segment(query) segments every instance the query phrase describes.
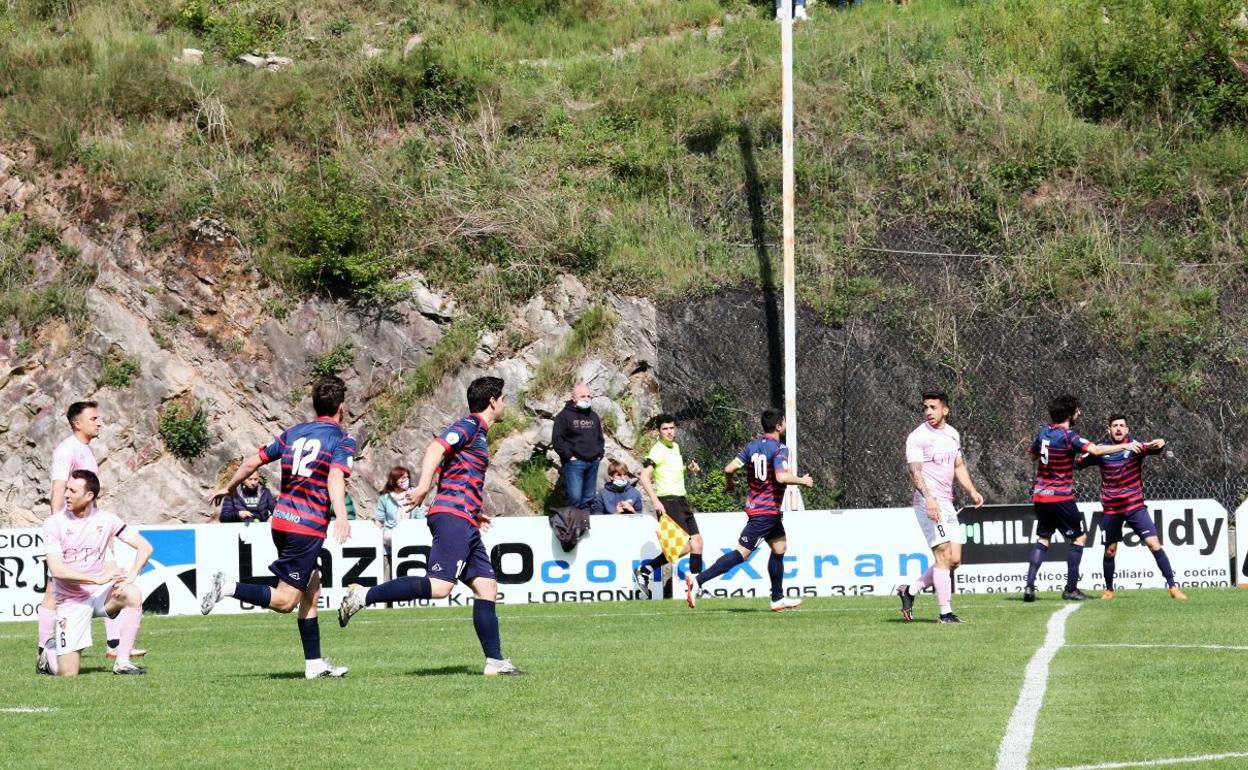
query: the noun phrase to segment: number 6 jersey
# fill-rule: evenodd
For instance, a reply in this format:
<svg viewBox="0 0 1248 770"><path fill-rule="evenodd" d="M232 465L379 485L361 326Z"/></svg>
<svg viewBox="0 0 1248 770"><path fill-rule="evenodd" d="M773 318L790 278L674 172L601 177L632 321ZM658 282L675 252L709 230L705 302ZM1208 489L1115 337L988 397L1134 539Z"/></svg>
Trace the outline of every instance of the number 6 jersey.
<svg viewBox="0 0 1248 770"><path fill-rule="evenodd" d="M339 468L345 476L350 477L356 445L355 441L337 421L330 417L321 417L312 422L303 423L285 431L267 446L259 448L259 456L265 464L281 459L281 490L271 520L272 530L324 538L327 532L329 513L328 475L331 468Z"/></svg>

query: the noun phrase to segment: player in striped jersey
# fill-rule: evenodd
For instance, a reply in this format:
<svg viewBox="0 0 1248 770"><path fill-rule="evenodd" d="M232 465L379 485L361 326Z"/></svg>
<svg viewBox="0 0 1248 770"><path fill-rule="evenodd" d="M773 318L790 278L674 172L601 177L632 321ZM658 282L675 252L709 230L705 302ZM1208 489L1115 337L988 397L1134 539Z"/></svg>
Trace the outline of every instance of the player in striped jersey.
<svg viewBox="0 0 1248 770"><path fill-rule="evenodd" d="M761 414L763 434L746 445L724 469L727 490L731 493L734 488L734 474L743 467L748 468L749 491L745 507L747 522L734 549L721 557L702 574L688 573L686 577L687 603L690 608L694 607L705 583L745 562L764 540L771 548L768 569L771 586L771 611L777 612L795 608L801 604L801 599L784 598L782 585L787 539L782 520L782 505L786 485L795 484L812 488L814 480L808 475L799 477L790 471L787 447L779 441L785 429L785 417L781 411L770 407Z"/></svg>
<svg viewBox="0 0 1248 770"><path fill-rule="evenodd" d="M1049 403L1051 424L1040 430L1029 450L1038 466L1033 487L1033 502L1037 519L1036 540L1030 555L1028 575L1023 597L1025 602L1035 602L1035 580L1054 532L1060 532L1070 543L1067 560L1067 580L1062 599L1081 601L1089 598L1077 587L1079 567L1087 537L1084 520L1074 501L1073 482L1076 458L1081 452L1098 457L1126 450L1141 451L1139 442L1133 442L1102 446L1086 440L1071 429L1082 414L1079 400L1074 395L1061 395Z"/></svg>
<svg viewBox="0 0 1248 770"><path fill-rule="evenodd" d="M1170 561L1161 544L1156 525L1149 516L1143 493L1142 478L1143 459L1148 455L1160 453L1167 443L1161 438L1142 443L1141 451L1126 450L1102 456L1084 455L1079 458L1078 466L1100 465L1101 471L1101 498L1103 509L1101 528L1105 535L1105 550L1103 558L1105 586L1101 599L1112 600L1115 596L1114 583L1115 559L1124 524L1129 524L1135 533L1149 548L1166 582L1170 595L1176 599L1185 601L1186 597L1176 583ZM1119 443L1128 442L1129 428L1125 414L1114 414L1109 417L1108 431L1111 439Z"/></svg>
<svg viewBox="0 0 1248 770"><path fill-rule="evenodd" d="M483 376L471 382L466 392L470 415L456 422L435 438L425 451L418 486L407 494L408 503L419 506L438 483L426 520L433 539L427 559L427 575L399 577L368 589L358 585L351 585L339 608L339 622L344 628L355 613L370 605L401 601L437 599L448 597L457 580L467 585L473 592L473 623L486 659L483 673L487 676L524 674L502 655L496 607L497 579L490 557L482 541L481 532L489 527L492 519L482 510L485 475L489 460L487 429L504 414L503 379Z"/></svg>
<svg viewBox="0 0 1248 770"><path fill-rule="evenodd" d="M346 478L351 474L356 443L341 424L345 414L345 383L337 376L327 376L314 383L312 397L316 419L287 430L240 465L230 482L210 495L214 506L261 466L281 459L281 492L269 524L279 557L268 567L278 579L277 587L228 581L220 571L214 575L212 586L201 602L201 610L206 616L224 596L286 614L298 607L298 627L304 651L306 679L344 676L348 668L334 666L321 656L317 610L321 586L318 559L328 530L330 509L335 515L335 539L345 544L351 532L346 513L345 496Z"/></svg>

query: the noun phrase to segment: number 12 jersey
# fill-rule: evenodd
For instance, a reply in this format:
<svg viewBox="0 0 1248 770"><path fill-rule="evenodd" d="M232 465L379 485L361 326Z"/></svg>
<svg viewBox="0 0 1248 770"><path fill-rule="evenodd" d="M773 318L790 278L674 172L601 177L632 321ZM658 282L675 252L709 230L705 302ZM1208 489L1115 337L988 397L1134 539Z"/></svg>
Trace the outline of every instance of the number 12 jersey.
<svg viewBox="0 0 1248 770"><path fill-rule="evenodd" d="M281 459L281 489L271 521L272 530L324 538L327 532L330 504L328 489L328 478L331 468L339 468L347 478L351 475L356 442L338 422L328 417L322 417L312 422L303 423L287 430L258 452L265 464Z"/></svg>

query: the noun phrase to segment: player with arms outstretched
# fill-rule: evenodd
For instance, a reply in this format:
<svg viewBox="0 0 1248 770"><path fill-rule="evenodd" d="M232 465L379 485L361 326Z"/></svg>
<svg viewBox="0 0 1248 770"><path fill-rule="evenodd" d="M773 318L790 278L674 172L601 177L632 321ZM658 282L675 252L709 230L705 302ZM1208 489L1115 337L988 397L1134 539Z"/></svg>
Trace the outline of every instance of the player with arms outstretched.
<svg viewBox="0 0 1248 770"><path fill-rule="evenodd" d="M787 550L787 538L783 523L782 505L786 486L791 484L812 487L813 481L810 475L798 476L790 471L788 449L781 441L785 428L785 417L781 411L770 407L761 414L763 435L751 441L724 468L726 487L730 493L734 491L734 474L743 467L748 469L748 494L745 509L748 518L734 549L720 557L702 574L688 573L686 577L686 599L689 607L694 608L704 584L743 563L764 540L771 549L768 565L770 584L771 611L778 612L798 607L802 600L783 597L784 554Z"/></svg>
<svg viewBox="0 0 1248 770"><path fill-rule="evenodd" d="M903 619L912 622L914 597L929 586L933 586L939 605L939 624L959 624L963 622L952 610L952 571L960 565L963 535L954 504L954 479L967 492L976 508L983 504L983 498L974 485L962 455L960 433L946 422L950 411L947 394L941 391L922 392L923 423L908 435L906 442L906 460L914 493L913 499L916 518L935 559L934 563L916 582L897 587Z"/></svg>
<svg viewBox="0 0 1248 770"><path fill-rule="evenodd" d="M351 585L339 608L339 622L344 628L355 613L372 604L447 598L458 579L473 591L473 624L485 656L485 676L524 674L502 655L498 621L496 612L497 580L488 551L481 540L481 529L490 527L491 519L482 509L485 477L489 461L487 431L504 413L503 379L483 376L470 383L466 393L470 415L459 420L437 436L425 451L418 486L407 494L408 503L420 506L437 483L437 490L426 519L432 537L426 577L402 576L368 589L358 585Z"/></svg>
<svg viewBox="0 0 1248 770"><path fill-rule="evenodd" d="M341 423L344 417L345 383L337 376L327 376L313 384L312 397L316 419L287 430L241 464L228 484L209 495L214 507L257 469L274 461L281 460L281 491L270 521L272 537L279 556L268 568L279 579L275 590L266 585L227 581L224 573L215 573L211 588L201 601L201 610L206 616L223 597L230 596L244 603L286 614L298 607L298 626L305 657L305 677L309 679L345 676L348 668L331 665L321 654L317 608L321 588L318 558L327 533L330 510L335 515L335 538L345 544L351 532L345 505L345 479L351 474L356 444Z"/></svg>
<svg viewBox="0 0 1248 770"><path fill-rule="evenodd" d="M1072 395L1060 395L1049 403L1051 424L1039 431L1029 450L1037 466L1033 490L1033 501L1036 517L1036 540L1030 555L1028 575L1023 596L1024 602L1034 602L1036 598L1035 579L1047 552L1053 532L1060 532L1070 542L1067 560L1067 580L1062 595L1065 600L1082 601L1088 598L1077 586L1080 564L1087 537L1085 522L1074 501L1074 473L1076 459L1081 452L1098 457L1128 450L1139 451L1143 448L1136 441L1105 446L1095 444L1075 433L1072 427L1082 415L1079 399Z"/></svg>
<svg viewBox="0 0 1248 770"><path fill-rule="evenodd" d="M1123 525L1127 524L1150 550L1166 582L1170 595L1179 600L1187 599L1177 584L1170 561L1161 544L1155 523L1149 515L1143 493L1142 470L1144 457L1160 453L1166 445L1166 440L1159 438L1143 443L1140 452L1129 449L1101 456L1083 455L1078 459L1079 468L1098 464L1101 469L1101 498L1103 509L1101 528L1105 535L1105 549L1103 559L1105 586L1101 599L1110 600L1115 599L1114 580L1116 551L1122 538ZM1129 428L1125 414L1114 414L1109 417L1108 431L1112 440L1120 444L1129 442Z"/></svg>
<svg viewBox="0 0 1248 770"><path fill-rule="evenodd" d="M96 617L117 618L120 643L115 652L114 675L143 675L145 670L130 663L130 655L142 618L142 596L134 582L152 554L150 543L116 516L95 506L101 489L95 472L79 469L71 472L63 488L65 507L44 522L43 531L47 562L56 604L55 632L50 645L44 652L40 667L60 676L77 676L80 670L80 652L91 645L91 618ZM136 550L135 562L127 573L107 560L114 537L131 546Z"/></svg>

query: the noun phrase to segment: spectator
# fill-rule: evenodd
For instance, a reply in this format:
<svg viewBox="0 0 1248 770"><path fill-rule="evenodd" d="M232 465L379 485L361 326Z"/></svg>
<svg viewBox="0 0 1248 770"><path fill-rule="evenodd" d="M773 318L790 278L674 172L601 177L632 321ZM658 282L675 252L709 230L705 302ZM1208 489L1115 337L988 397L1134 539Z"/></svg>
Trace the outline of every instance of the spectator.
<svg viewBox="0 0 1248 770"><path fill-rule="evenodd" d="M567 505L587 510L592 506L595 497L598 467L604 452L604 436L600 417L591 409L591 395L587 384L581 383L575 386L563 409L555 418L552 433L552 444L562 463L562 474Z"/></svg>
<svg viewBox="0 0 1248 770"><path fill-rule="evenodd" d="M267 522L273 512L275 505L275 499L272 493L263 483L258 471L246 477L233 494L223 497L220 518L220 522L227 523L249 522L253 521Z"/></svg>
<svg viewBox="0 0 1248 770"><path fill-rule="evenodd" d="M640 513L643 507L641 492L634 485L627 467L620 461L613 459L608 463L608 482L596 496L592 513L597 514L617 514Z"/></svg>
<svg viewBox="0 0 1248 770"><path fill-rule="evenodd" d="M794 21L800 21L808 19L805 7L807 0L793 0L793 17ZM775 17L778 22L782 17L782 2L785 0L775 0Z"/></svg>
<svg viewBox="0 0 1248 770"><path fill-rule="evenodd" d="M401 466L395 466L390 471L387 482L380 494L374 516L375 521L382 530L385 549L389 554L394 529L401 518L408 518L409 507L404 496L410 487L411 475L409 469Z"/></svg>

